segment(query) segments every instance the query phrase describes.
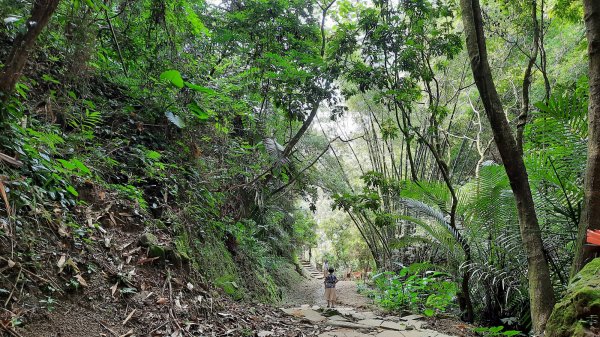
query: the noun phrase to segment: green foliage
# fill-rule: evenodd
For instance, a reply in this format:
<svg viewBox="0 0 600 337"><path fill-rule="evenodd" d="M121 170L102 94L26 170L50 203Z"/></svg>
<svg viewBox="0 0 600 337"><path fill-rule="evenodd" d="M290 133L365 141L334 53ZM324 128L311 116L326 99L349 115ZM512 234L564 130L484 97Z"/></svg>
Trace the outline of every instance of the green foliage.
<svg viewBox="0 0 600 337"><path fill-rule="evenodd" d="M513 330L501 331L504 330L504 326L496 326L494 327L480 327L471 329L473 330L473 331L481 334L486 337L499 336L523 336L523 334L519 331Z"/></svg>
<svg viewBox="0 0 600 337"><path fill-rule="evenodd" d="M184 87L184 82L179 71L175 70L167 70L160 74L160 79L167 81L171 84L180 89Z"/></svg>
<svg viewBox="0 0 600 337"><path fill-rule="evenodd" d="M148 205L146 201L143 196L143 193L136 187L132 185L110 184L106 186L118 192L124 197L130 200L135 202L143 209L147 209Z"/></svg>
<svg viewBox="0 0 600 337"><path fill-rule="evenodd" d="M237 283L235 282L236 278L234 276L230 275L224 275L219 277L215 280L215 284L223 289L225 292L227 294L235 299L241 299L242 295L239 291L239 287Z"/></svg>
<svg viewBox="0 0 600 337"><path fill-rule="evenodd" d="M373 296L376 301L385 308L393 310L408 310L426 313L432 315L436 312L445 312L453 308L457 289L456 284L450 279L448 274L425 269L432 267L431 265L419 264L415 264L410 266L402 268L398 273L390 272L384 272L373 276L375 290L370 292L369 296Z"/></svg>
<svg viewBox="0 0 600 337"><path fill-rule="evenodd" d="M43 305L45 309L49 312L53 312L55 310L57 302L59 301L54 298L49 296L47 296L46 299L43 299L39 301L41 305Z"/></svg>
<svg viewBox="0 0 600 337"><path fill-rule="evenodd" d="M18 168L1 165L10 202L20 220L42 213L45 218L66 224L77 245L91 244L94 231L69 216L56 220L50 211L58 208L65 215L86 198L82 186L95 185L132 202L142 215L173 236L174 249L193 265L193 269L237 299L253 294L262 300L279 297L277 286L293 275L290 263L302 247L318 245L315 229L319 227L335 247L326 253L337 266L395 268L399 262L432 261L443 265L448 274L428 273L417 265L376 276L376 298L390 309L411 309L429 316L452 309L459 275L467 269L471 275L470 290L478 313L499 313L527 325L527 279L521 267L525 262L511 188L493 146L484 147L491 136L469 76L455 1L337 1L323 19L317 1L258 0L213 2L181 0L171 2L117 0L110 5L94 0L63 2L41 37L11 98L0 107L2 120L1 152L24 163ZM587 79L578 77L586 73L581 2L558 0L545 3L544 22L545 44L534 69L531 100L536 103L526 126L525 158L555 286L564 287L583 199L582 182L587 142ZM531 45L532 26L526 1L483 1L490 59L509 121L514 122L521 106L519 87ZM26 28L29 2L13 1L0 4L0 58L5 59L16 36ZM333 215L319 224L297 204L300 199L314 212L321 193L333 195ZM315 109L320 128L311 127L289 154L284 152L291 139ZM458 201L452 228L453 197L440 173L446 169ZM350 142L328 144L339 128L343 139L359 136ZM318 120L326 110L330 116L329 126ZM481 333L508 335L495 327ZM546 97L545 76L549 76L551 94ZM436 150L444 164L434 161L431 148ZM464 265L468 245L472 262ZM344 117L354 120L345 131ZM128 286L123 293L136 291Z"/></svg>
<svg viewBox="0 0 600 337"><path fill-rule="evenodd" d="M56 158L65 144L65 139L57 132L51 128L49 132L42 132L29 128L23 128L13 123L10 132L4 136L12 135L10 148L21 156L21 159L24 163L23 170L25 174L24 179L17 179L11 184L14 188L13 192L18 199L17 208L35 203L36 199L49 199L59 201L64 207L75 205L74 197L78 197L78 193L73 185L73 181L80 180L92 176L91 170L77 158L65 159Z"/></svg>

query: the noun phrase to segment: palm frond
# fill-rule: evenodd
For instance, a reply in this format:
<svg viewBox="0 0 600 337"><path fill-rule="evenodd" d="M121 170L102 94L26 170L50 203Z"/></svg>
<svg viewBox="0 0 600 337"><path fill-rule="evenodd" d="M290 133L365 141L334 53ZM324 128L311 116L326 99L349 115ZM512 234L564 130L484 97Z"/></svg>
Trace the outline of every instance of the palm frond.
<svg viewBox="0 0 600 337"><path fill-rule="evenodd" d="M399 198L398 201L405 206L434 220L448 233L450 234L453 239L453 243L458 243L463 250L468 246L467 242L464 239L460 234L457 229L452 227L446 220L445 215L441 211L430 206L421 201L407 198ZM423 221L414 218L413 222L421 226L422 228L431 227L426 225ZM433 230L429 233L433 235Z"/></svg>

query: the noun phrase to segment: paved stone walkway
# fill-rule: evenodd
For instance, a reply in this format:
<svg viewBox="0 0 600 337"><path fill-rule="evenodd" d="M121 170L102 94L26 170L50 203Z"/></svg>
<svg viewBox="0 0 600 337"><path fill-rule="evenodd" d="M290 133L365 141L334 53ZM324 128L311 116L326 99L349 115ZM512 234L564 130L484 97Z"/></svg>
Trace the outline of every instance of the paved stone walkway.
<svg viewBox="0 0 600 337"><path fill-rule="evenodd" d="M318 306L302 305L301 307L293 308L282 308L281 310L286 314L305 321L312 324L324 324L326 332L319 335L319 337L370 337L374 336L379 337L453 337L448 335L421 327L424 322L420 319L424 318L419 315L411 315L402 317L390 316L382 316L370 311L360 311L351 307L341 307L333 309L322 308Z"/></svg>

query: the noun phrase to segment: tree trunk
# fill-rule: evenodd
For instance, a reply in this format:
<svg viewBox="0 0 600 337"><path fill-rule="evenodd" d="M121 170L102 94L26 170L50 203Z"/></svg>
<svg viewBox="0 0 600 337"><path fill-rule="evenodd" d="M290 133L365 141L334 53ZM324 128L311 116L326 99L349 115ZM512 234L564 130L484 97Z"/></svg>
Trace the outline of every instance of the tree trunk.
<svg viewBox="0 0 600 337"><path fill-rule="evenodd" d="M600 229L600 2L596 0L584 0L584 15L588 44L589 66L589 85L590 89L589 96L588 121L589 128L588 145L588 158L584 186L585 200L579 226L576 255L572 267L572 275L581 270L593 257L595 252L591 247L585 246L586 229Z"/></svg>
<svg viewBox="0 0 600 337"><path fill-rule="evenodd" d="M544 252L541 236L525 165L509 126L498 94L494 84L487 56L486 41L484 36L482 15L479 0L461 0L461 7L468 52L474 78L493 132L495 142L498 148L516 200L521 236L528 262L528 273L531 314L534 334L539 334L543 332L545 325L554 305L554 295L548 267Z"/></svg>
<svg viewBox="0 0 600 337"><path fill-rule="evenodd" d="M523 141L525 125L527 124L530 100L529 93L530 87L532 80L532 70L537 58L539 46L539 30L537 16L537 5L536 0L531 0L531 13L533 25L533 41L532 54L529 59L524 75L522 87L522 102L521 113L518 117L517 130L516 137L517 147L521 155L523 154Z"/></svg>
<svg viewBox="0 0 600 337"><path fill-rule="evenodd" d="M0 94L2 101L6 101L13 92L31 51L40 33L44 29L52 15L56 9L60 0L36 0L33 5L30 17L26 22L27 30L24 34L19 34L13 43L13 47L7 59L4 63L4 68L0 74Z"/></svg>

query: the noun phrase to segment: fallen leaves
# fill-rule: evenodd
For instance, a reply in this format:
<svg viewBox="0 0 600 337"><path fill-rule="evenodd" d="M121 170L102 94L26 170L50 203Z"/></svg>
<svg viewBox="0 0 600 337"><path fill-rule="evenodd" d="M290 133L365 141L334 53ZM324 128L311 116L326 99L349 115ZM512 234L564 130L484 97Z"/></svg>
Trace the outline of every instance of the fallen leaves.
<svg viewBox="0 0 600 337"><path fill-rule="evenodd" d="M141 258L137 263L138 265L142 265L143 264L152 262L160 258L158 257L144 257L146 258Z"/></svg>
<svg viewBox="0 0 600 337"><path fill-rule="evenodd" d="M81 274L78 274L73 277L77 280L77 282L84 287L88 287L88 285L86 281L82 276Z"/></svg>
<svg viewBox="0 0 600 337"><path fill-rule="evenodd" d="M111 295L113 298L118 288L118 284L119 284L118 282L116 283L110 288L111 292Z"/></svg>
<svg viewBox="0 0 600 337"><path fill-rule="evenodd" d="M57 263L57 267L59 268L59 273L62 272L63 269L65 265L66 261L66 255L62 255Z"/></svg>
<svg viewBox="0 0 600 337"><path fill-rule="evenodd" d="M122 323L122 324L124 327L129 320L130 320L137 310L138 309L133 309L130 313Z"/></svg>
<svg viewBox="0 0 600 337"><path fill-rule="evenodd" d="M62 273L63 271L66 267L70 267L73 272L80 275L80 271L77 265L71 258L67 258L66 255L62 255L57 263L57 267L59 268L59 273Z"/></svg>

